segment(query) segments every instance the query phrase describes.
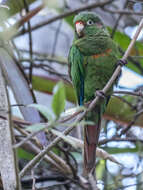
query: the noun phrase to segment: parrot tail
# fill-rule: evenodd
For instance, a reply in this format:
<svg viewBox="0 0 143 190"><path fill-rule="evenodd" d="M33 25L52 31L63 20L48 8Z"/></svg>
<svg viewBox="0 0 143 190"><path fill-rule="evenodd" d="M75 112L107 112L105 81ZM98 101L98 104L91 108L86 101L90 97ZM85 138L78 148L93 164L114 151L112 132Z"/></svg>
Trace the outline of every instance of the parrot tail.
<svg viewBox="0 0 143 190"><path fill-rule="evenodd" d="M90 173L94 172L96 161L96 148L98 144L99 135L100 133L101 115L100 109L101 108L97 107L91 112L89 112L86 118L87 121L94 121L95 125L86 125L84 128L84 170L83 174L86 176Z"/></svg>

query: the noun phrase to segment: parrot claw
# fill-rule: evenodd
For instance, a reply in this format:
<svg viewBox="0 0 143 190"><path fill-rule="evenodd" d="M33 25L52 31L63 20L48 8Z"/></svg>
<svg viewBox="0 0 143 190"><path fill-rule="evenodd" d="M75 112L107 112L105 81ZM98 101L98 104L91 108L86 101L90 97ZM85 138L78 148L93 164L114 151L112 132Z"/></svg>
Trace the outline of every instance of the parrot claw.
<svg viewBox="0 0 143 190"><path fill-rule="evenodd" d="M118 59L117 66L121 65L119 66L123 66L127 64L128 63L127 60L123 59L120 59L119 61Z"/></svg>
<svg viewBox="0 0 143 190"><path fill-rule="evenodd" d="M105 99L105 97L106 97L104 92L101 90L96 90L95 95L101 98Z"/></svg>

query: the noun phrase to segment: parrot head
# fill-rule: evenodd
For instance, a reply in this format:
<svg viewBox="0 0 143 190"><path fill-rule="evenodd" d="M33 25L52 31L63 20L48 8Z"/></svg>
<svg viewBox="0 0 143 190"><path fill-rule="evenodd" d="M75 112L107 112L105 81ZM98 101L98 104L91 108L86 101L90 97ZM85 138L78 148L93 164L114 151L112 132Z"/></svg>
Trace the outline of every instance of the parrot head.
<svg viewBox="0 0 143 190"><path fill-rule="evenodd" d="M74 22L75 29L75 33L78 38L81 38L88 35L92 35L94 33L92 32L99 34L105 32L106 36L107 34L107 32L101 20L95 13L91 12L82 12L75 16L73 23Z"/></svg>

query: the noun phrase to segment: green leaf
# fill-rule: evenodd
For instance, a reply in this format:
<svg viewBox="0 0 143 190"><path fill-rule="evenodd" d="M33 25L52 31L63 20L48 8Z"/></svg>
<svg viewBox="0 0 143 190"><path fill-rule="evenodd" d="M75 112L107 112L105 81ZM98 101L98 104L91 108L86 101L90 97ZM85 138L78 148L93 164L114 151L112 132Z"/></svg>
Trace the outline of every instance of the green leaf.
<svg viewBox="0 0 143 190"><path fill-rule="evenodd" d="M49 108L45 106L40 104L31 104L27 106L35 108L49 121L52 121L54 119L53 116L52 112L48 109Z"/></svg>
<svg viewBox="0 0 143 190"><path fill-rule="evenodd" d="M63 82L60 81L54 88L53 93L52 107L53 111L58 118L63 111L64 111L65 107L66 96L65 95L65 88Z"/></svg>
<svg viewBox="0 0 143 190"><path fill-rule="evenodd" d="M41 130L45 128L45 124L39 123L38 124L34 124L27 127L26 130L31 132L35 132Z"/></svg>
<svg viewBox="0 0 143 190"><path fill-rule="evenodd" d="M32 85L34 89L39 91L42 92L51 94L53 90L53 89L57 82L59 82L58 80L48 77L42 76L38 76L34 75L32 78ZM76 102L76 95L74 90L71 84L69 83L64 83L65 90L66 94L67 100L74 103Z"/></svg>
<svg viewBox="0 0 143 190"><path fill-rule="evenodd" d="M33 154L26 151L22 148L18 148L17 152L18 150L18 157L21 159L25 159L30 160L34 158L34 155Z"/></svg>

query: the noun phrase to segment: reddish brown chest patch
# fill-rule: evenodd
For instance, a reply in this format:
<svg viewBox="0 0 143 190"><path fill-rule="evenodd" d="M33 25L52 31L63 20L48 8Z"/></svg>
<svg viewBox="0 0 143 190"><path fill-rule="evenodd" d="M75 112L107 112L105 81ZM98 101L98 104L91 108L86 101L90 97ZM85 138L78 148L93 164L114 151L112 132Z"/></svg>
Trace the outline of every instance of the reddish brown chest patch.
<svg viewBox="0 0 143 190"><path fill-rule="evenodd" d="M93 55L92 57L95 59L99 58L100 57L109 56L109 55L112 51L112 49L107 49L104 53L98 54Z"/></svg>

